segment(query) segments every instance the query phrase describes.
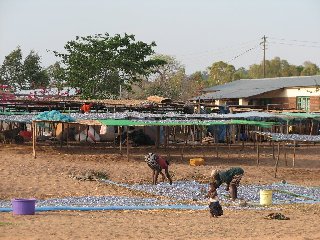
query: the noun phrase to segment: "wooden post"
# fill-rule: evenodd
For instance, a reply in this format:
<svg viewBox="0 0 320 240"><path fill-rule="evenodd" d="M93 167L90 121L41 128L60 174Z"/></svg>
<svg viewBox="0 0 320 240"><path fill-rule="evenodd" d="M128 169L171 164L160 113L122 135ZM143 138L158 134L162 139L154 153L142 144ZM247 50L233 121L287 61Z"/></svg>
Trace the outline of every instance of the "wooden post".
<svg viewBox="0 0 320 240"><path fill-rule="evenodd" d="M272 143L272 152L273 160L275 160L275 150L274 141L272 140L271 139Z"/></svg>
<svg viewBox="0 0 320 240"><path fill-rule="evenodd" d="M235 144L236 142L236 125L232 125L230 126L231 128L231 132L232 136L229 138L232 139L232 143Z"/></svg>
<svg viewBox="0 0 320 240"><path fill-rule="evenodd" d="M35 150L36 146L36 122L33 121L32 124L32 132L33 148L33 156L35 160L36 158L36 148Z"/></svg>
<svg viewBox="0 0 320 240"><path fill-rule="evenodd" d="M192 129L191 125L190 128L192 135L192 140L194 143L195 139L195 126L194 124L193 129Z"/></svg>
<svg viewBox="0 0 320 240"><path fill-rule="evenodd" d="M188 130L189 126L184 126L184 132L185 140L184 138L185 142L185 145L187 145L188 137Z"/></svg>
<svg viewBox="0 0 320 240"><path fill-rule="evenodd" d="M259 143L259 139L257 142L257 166L259 166L260 158L260 152Z"/></svg>
<svg viewBox="0 0 320 240"><path fill-rule="evenodd" d="M69 136L69 123L67 123L67 135L66 133L67 137L66 135L66 142L68 148L69 146L69 140L68 142Z"/></svg>
<svg viewBox="0 0 320 240"><path fill-rule="evenodd" d="M118 130L119 136L119 147L120 153L122 156L122 127L119 127L119 132Z"/></svg>
<svg viewBox="0 0 320 240"><path fill-rule="evenodd" d="M128 129L130 128L127 128L127 134L126 138L127 144L127 160L129 160L129 133Z"/></svg>
<svg viewBox="0 0 320 240"><path fill-rule="evenodd" d="M278 142L278 149L277 158L275 166L275 173L274 177L276 178L277 176L277 172L278 164L280 156L280 142Z"/></svg>
<svg viewBox="0 0 320 240"><path fill-rule="evenodd" d="M78 132L79 135L78 140L80 144L81 138L80 139L81 134L81 124L78 124L78 130L79 134Z"/></svg>
<svg viewBox="0 0 320 240"><path fill-rule="evenodd" d="M157 150L159 148L160 142L160 126L157 126L156 129L156 138L155 145L157 146L155 146Z"/></svg>
<svg viewBox="0 0 320 240"><path fill-rule="evenodd" d="M310 134L311 136L313 131L314 122L312 119L311 121Z"/></svg>
<svg viewBox="0 0 320 240"><path fill-rule="evenodd" d="M167 143L168 135L168 131L167 126L164 126L164 146L165 150L166 150L168 142Z"/></svg>
<svg viewBox="0 0 320 240"><path fill-rule="evenodd" d="M96 139L95 136L96 138L95 134L96 136L95 125L93 125L93 129L94 141L95 145L97 143L95 139Z"/></svg>
<svg viewBox="0 0 320 240"><path fill-rule="evenodd" d="M64 125L61 121L62 128L61 133L60 145L61 149L63 144L64 130Z"/></svg>
<svg viewBox="0 0 320 240"><path fill-rule="evenodd" d="M295 163L296 151L296 141L294 141L293 144L294 144L293 155L293 164L292 162L293 166L294 167L295 167Z"/></svg>
<svg viewBox="0 0 320 240"><path fill-rule="evenodd" d="M284 154L285 166L287 166L287 156L286 151L285 142L283 142L283 150Z"/></svg>
<svg viewBox="0 0 320 240"><path fill-rule="evenodd" d="M214 129L214 137L216 152L216 158L219 158L218 145L219 139L218 139L216 127Z"/></svg>

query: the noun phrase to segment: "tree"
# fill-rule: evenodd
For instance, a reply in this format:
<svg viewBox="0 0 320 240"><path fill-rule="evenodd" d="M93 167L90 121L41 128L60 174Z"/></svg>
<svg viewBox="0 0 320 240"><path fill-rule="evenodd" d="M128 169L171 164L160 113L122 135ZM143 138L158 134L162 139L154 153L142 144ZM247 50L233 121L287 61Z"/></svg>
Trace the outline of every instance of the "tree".
<svg viewBox="0 0 320 240"><path fill-rule="evenodd" d="M203 88L207 87L208 81L208 74L209 73L205 72L198 71L194 73L187 77L187 81L182 85L184 86L182 94L182 100L186 100L191 98L192 97L200 95Z"/></svg>
<svg viewBox="0 0 320 240"><path fill-rule="evenodd" d="M307 62L304 62L304 67L301 73L302 76L310 76L315 75L320 73L319 71L319 67L315 64L309 61L305 61Z"/></svg>
<svg viewBox="0 0 320 240"><path fill-rule="evenodd" d="M10 54L6 56L4 61L0 69L1 83L4 84L8 85L15 89L16 88L22 88L24 85L23 73L22 54L21 48L19 46L14 50L10 53Z"/></svg>
<svg viewBox="0 0 320 240"><path fill-rule="evenodd" d="M55 52L55 55L61 58L62 62L65 66L66 80L71 87L78 88L81 92L83 98L92 98L101 99L114 94L119 95L120 86L130 92L132 83L140 82L143 76L147 76L152 73L152 69L156 66L166 63L155 59L149 59L154 52L155 43L148 44L141 41L135 41L135 36L126 34L122 36L118 34L112 37L107 34L99 34L92 36L80 37L76 37L76 40L70 41L64 46L67 53L61 53Z"/></svg>
<svg viewBox="0 0 320 240"><path fill-rule="evenodd" d="M158 66L153 69L154 73L149 79L149 83L146 87L145 91L146 95L157 95L169 98L176 100L181 99L181 95L183 86L184 79L186 78L184 66L178 61L174 57L167 55L159 55L154 55L153 59L157 59L160 61L167 62L164 65Z"/></svg>
<svg viewBox="0 0 320 240"><path fill-rule="evenodd" d="M297 66L289 64L287 60L282 60L278 57L273 58L275 59L270 60L266 60L265 64L266 66L266 77L270 78L279 77L299 76L301 71ZM259 78L263 78L263 62L260 63L262 64L254 64L249 67L249 69L248 74L250 78L259 79Z"/></svg>
<svg viewBox="0 0 320 240"><path fill-rule="evenodd" d="M59 89L57 90L62 90L66 83L65 82L65 74L64 70L61 66L59 62L55 62L55 63L49 66L46 70L47 73L49 78L49 82L52 87L55 87Z"/></svg>
<svg viewBox="0 0 320 240"><path fill-rule="evenodd" d="M213 63L211 67L209 67L209 82L210 86L224 84L230 82L235 79L234 78L235 68L233 65L230 65L222 61L217 62Z"/></svg>
<svg viewBox="0 0 320 240"><path fill-rule="evenodd" d="M32 50L24 60L22 60L22 52L19 46L14 50L10 54L6 56L0 70L1 78L4 84L10 85L14 89L22 89L33 88L31 89L42 87L48 85L48 77L46 72L41 66L41 59L39 55Z"/></svg>
<svg viewBox="0 0 320 240"><path fill-rule="evenodd" d="M49 80L47 73L42 67L41 65L40 56L32 50L31 50L27 57L25 59L23 65L23 73L25 87L32 89L41 88L48 86Z"/></svg>
<svg viewBox="0 0 320 240"><path fill-rule="evenodd" d="M243 67L241 67L235 71L233 77L234 80L245 79L249 78L248 77L248 70L247 70Z"/></svg>

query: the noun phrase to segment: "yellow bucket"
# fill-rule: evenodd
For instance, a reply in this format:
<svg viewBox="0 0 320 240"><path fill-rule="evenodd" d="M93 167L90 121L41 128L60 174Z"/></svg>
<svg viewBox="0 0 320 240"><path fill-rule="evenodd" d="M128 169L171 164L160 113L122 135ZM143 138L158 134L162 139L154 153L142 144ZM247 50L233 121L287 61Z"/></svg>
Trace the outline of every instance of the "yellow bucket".
<svg viewBox="0 0 320 240"><path fill-rule="evenodd" d="M194 159L190 159L190 165L193 166L197 166L204 165L204 163L205 163L203 158L192 158Z"/></svg>
<svg viewBox="0 0 320 240"><path fill-rule="evenodd" d="M260 190L260 205L271 205L272 203L272 190Z"/></svg>

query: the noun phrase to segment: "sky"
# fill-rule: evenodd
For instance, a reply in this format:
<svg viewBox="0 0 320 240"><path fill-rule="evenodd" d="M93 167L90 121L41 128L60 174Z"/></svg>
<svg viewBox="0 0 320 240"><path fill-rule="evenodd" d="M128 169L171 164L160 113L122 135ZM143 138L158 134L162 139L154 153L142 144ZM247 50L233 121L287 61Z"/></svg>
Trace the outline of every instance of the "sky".
<svg viewBox="0 0 320 240"><path fill-rule="evenodd" d="M314 0L170 0L0 0L0 65L8 54L18 46L22 49L24 58L32 50L36 51L41 57L43 66L46 67L58 60L51 51L63 52L67 41L74 40L76 36L85 36L108 32L110 35L127 33L135 35L136 39L150 44L153 40L158 46L154 48L157 54L164 54L173 56L185 67L188 74L198 71L205 71L213 62L224 61L237 67L248 67L253 64L259 64L263 58L263 52L261 44L263 35L267 37L266 52L266 59L272 59L277 56L288 61L290 64L301 65L308 60L320 66L320 0Z"/></svg>

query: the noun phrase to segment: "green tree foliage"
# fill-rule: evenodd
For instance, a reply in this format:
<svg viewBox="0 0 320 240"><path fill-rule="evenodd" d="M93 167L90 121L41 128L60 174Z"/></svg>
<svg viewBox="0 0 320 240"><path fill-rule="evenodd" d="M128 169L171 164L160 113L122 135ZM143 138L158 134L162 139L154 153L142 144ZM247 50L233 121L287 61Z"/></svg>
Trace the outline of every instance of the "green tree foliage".
<svg viewBox="0 0 320 240"><path fill-rule="evenodd" d="M303 69L300 68L303 66L297 66L289 64L287 60L282 60L278 57L273 58L275 59L270 60L266 60L266 77L269 78L280 77L299 76ZM251 65L248 72L249 78L263 78L263 65L262 61L260 65L256 64Z"/></svg>
<svg viewBox="0 0 320 240"><path fill-rule="evenodd" d="M248 74L248 70L247 70L243 67L241 67L235 71L233 77L234 80L245 79L247 79L249 77Z"/></svg>
<svg viewBox="0 0 320 240"><path fill-rule="evenodd" d="M119 95L120 84L123 89L130 91L132 83L140 82L143 76L147 76L152 73L153 68L164 64L165 62L155 59L148 58L154 53L155 43L147 44L141 41L135 41L135 36L126 34L122 36L118 34L112 37L107 34L99 34L92 36L80 37L76 37L76 40L70 41L64 46L67 53L61 53L55 52L56 56L61 57L62 62L65 66L65 74L66 80L70 86L80 89L83 98L89 99L95 98L97 99L106 98L113 94Z"/></svg>
<svg viewBox="0 0 320 240"><path fill-rule="evenodd" d="M1 78L3 84L9 84L12 88L17 89L27 89L31 88L32 89L47 86L48 82L48 77L46 72L41 66L41 59L39 55L32 50L24 60L22 58L22 52L19 46L8 55L6 56L4 61L0 69Z"/></svg>
<svg viewBox="0 0 320 240"><path fill-rule="evenodd" d="M149 84L147 84L145 91L145 96L154 95L162 96L176 100L181 99L183 85L186 77L184 66L178 61L174 57L166 55L156 55L152 58L160 61L167 62L164 65L158 66L153 69L154 73L149 79Z"/></svg>
<svg viewBox="0 0 320 240"><path fill-rule="evenodd" d="M47 73L42 67L41 65L40 56L32 50L31 50L27 57L25 59L23 65L23 75L25 87L32 89L40 88L44 88L48 86L49 80Z"/></svg>
<svg viewBox="0 0 320 240"><path fill-rule="evenodd" d="M232 81L233 79L234 81L234 74L236 71L234 66L232 65L230 65L222 61L220 61L212 64L210 68L209 66L209 78L208 82L210 86L224 84Z"/></svg>
<svg viewBox="0 0 320 240"><path fill-rule="evenodd" d="M18 47L5 57L4 61L0 69L1 83L2 84L10 85L11 87L15 88L20 87L21 89L24 85L23 73L22 54L21 48L18 45Z"/></svg>
<svg viewBox="0 0 320 240"><path fill-rule="evenodd" d="M62 90L62 88L66 85L65 80L65 72L60 63L59 62L55 62L55 63L51 65L46 69L49 79L50 86L58 88L58 90Z"/></svg>
<svg viewBox="0 0 320 240"><path fill-rule="evenodd" d="M318 74L320 74L320 72L319 67L315 64L309 61L305 61L307 62L304 62L304 67L302 71L301 70L301 75L304 76L310 76Z"/></svg>
<svg viewBox="0 0 320 240"><path fill-rule="evenodd" d="M208 73L206 72L197 71L189 76L188 77L186 82L184 86L184 90L182 95L185 100L189 99L191 97L197 96L201 94L202 88L203 90L206 86L207 88L208 80Z"/></svg>

